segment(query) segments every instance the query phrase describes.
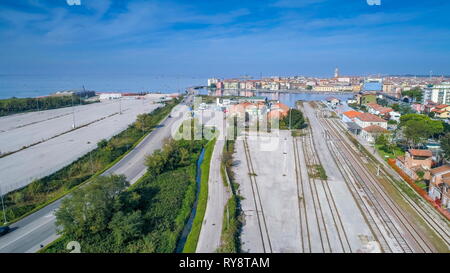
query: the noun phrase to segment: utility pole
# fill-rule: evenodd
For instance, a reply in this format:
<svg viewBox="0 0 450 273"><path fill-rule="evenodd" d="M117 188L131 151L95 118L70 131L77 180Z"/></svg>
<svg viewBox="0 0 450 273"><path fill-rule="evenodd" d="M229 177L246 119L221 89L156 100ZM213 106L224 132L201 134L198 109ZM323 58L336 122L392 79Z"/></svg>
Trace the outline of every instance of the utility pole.
<svg viewBox="0 0 450 273"><path fill-rule="evenodd" d="M121 116L122 112L121 99L121 97L119 97L119 113Z"/></svg>
<svg viewBox="0 0 450 273"><path fill-rule="evenodd" d="M1 185L0 188L0 194L2 206L4 221L5 226L7 224L6 213L4 204L3 195L1 188Z"/></svg>
<svg viewBox="0 0 450 273"><path fill-rule="evenodd" d="M291 107L289 110L289 130L291 130Z"/></svg>
<svg viewBox="0 0 450 273"><path fill-rule="evenodd" d="M74 130L75 126L75 117L74 106L74 102L73 100L74 96L72 93L72 99L71 97L72 103L72 110L73 122L72 127Z"/></svg>
<svg viewBox="0 0 450 273"><path fill-rule="evenodd" d="M229 208L227 205L227 229L229 226Z"/></svg>

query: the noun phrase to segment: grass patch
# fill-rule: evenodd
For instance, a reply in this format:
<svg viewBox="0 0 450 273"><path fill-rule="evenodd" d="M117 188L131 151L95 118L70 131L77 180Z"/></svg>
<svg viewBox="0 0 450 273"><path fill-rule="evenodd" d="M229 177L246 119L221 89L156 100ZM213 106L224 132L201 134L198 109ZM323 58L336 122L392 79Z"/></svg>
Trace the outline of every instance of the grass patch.
<svg viewBox="0 0 450 273"><path fill-rule="evenodd" d="M327 180L328 178L326 174L326 172L322 165L316 164L312 165L310 165L308 166L309 170L309 176L312 178L317 178L323 180Z"/></svg>
<svg viewBox="0 0 450 273"><path fill-rule="evenodd" d="M217 252L222 253L238 253L240 248L239 243L239 232L241 224L239 220L239 215L238 200L237 196L233 195L228 201L225 207L224 212L223 224L221 238L221 245L217 251Z"/></svg>
<svg viewBox="0 0 450 273"><path fill-rule="evenodd" d="M394 159L398 156L402 156L406 153L399 147L394 147L393 150L389 151L390 150L385 149L383 145L378 145L376 144L375 146L377 151L381 157L385 160L389 159L390 158Z"/></svg>
<svg viewBox="0 0 450 273"><path fill-rule="evenodd" d="M227 177L231 179L225 183L230 185L232 195L228 201L224 210L223 225L221 237L221 245L216 251L220 253L237 253L241 252L240 243L240 234L242 226L242 210L240 204L242 198L236 193L239 186L234 180L234 176L231 170L233 160L232 155L234 152L234 141L230 140L225 147L223 156L229 160L224 160L223 164L223 168L228 176L222 175L224 182ZM228 150L225 148L228 147Z"/></svg>
<svg viewBox="0 0 450 273"><path fill-rule="evenodd" d="M208 184L210 167L210 163L216 140L215 138L208 142L205 147L205 152L203 161L201 165L201 176L200 189L195 217L192 225L191 230L186 240L185 247L184 245L183 253L195 253L205 213L208 197Z"/></svg>
<svg viewBox="0 0 450 273"><path fill-rule="evenodd" d="M291 130L291 136L296 137L306 136L307 134L303 132L301 131L303 130Z"/></svg>

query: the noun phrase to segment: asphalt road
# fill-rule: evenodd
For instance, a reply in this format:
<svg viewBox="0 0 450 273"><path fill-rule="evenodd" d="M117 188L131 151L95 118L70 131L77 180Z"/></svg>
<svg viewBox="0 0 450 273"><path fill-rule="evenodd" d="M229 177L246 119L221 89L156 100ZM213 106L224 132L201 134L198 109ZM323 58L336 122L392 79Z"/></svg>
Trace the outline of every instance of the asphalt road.
<svg viewBox="0 0 450 273"><path fill-rule="evenodd" d="M0 237L0 253L18 253L35 252L40 249L40 245L45 245L57 238L54 212L60 205L62 198L35 213L28 216L10 226L12 231L4 236ZM170 136L182 121L188 111L188 107L182 103L174 108L171 115L171 118L167 118L153 131L131 152L104 174L112 173L119 174L124 174L132 184L145 173L146 168L144 164L145 156L152 153L155 150L161 148L163 139Z"/></svg>

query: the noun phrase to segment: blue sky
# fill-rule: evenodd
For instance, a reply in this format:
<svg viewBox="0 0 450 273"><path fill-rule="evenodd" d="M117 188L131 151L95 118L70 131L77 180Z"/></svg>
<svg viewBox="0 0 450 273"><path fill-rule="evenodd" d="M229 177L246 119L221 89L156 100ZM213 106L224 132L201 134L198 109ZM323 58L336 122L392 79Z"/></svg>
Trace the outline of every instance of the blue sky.
<svg viewBox="0 0 450 273"><path fill-rule="evenodd" d="M80 0L81 5L70 5L64 0L0 0L0 74L12 74L93 73L166 75L179 76L227 77L245 75L307 75L330 76L337 65L344 74L352 75L385 74L428 74L431 69L436 74L450 74L450 1L429 0L425 1L381 0L381 5L368 5L366 0L242 0L136 1Z"/></svg>

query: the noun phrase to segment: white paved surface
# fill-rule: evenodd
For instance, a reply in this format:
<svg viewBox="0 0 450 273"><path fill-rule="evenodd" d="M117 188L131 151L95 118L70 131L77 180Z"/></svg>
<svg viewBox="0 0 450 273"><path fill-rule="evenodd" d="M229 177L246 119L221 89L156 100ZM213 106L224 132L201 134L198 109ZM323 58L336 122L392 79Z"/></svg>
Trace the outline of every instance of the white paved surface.
<svg viewBox="0 0 450 273"><path fill-rule="evenodd" d="M276 133L270 134L270 138L274 140L276 144L268 148L261 139L248 138L248 143L251 156L256 175L256 182L261 199L262 207L258 204L258 196L254 188L256 200L253 193L242 140L236 141L236 159L238 164L235 168L236 179L240 184L239 192L244 198L241 203L245 217L245 221L241 236L243 252L273 252L277 253L286 252L301 252L300 223L297 197L294 160L289 132L285 131L279 131L280 137L276 136ZM258 222L257 212L261 216ZM264 224L263 213L265 218Z"/></svg>
<svg viewBox="0 0 450 273"><path fill-rule="evenodd" d="M73 118L75 115L75 126L79 127L110 115L119 113L119 102L118 101L107 101L93 104L73 107L73 111L71 107L59 109L22 114L4 117L0 118L0 151L4 153L18 150L25 146L46 140L56 135L72 130ZM139 101L134 100L124 100L121 105L126 108L135 107ZM72 113L74 110L74 115Z"/></svg>
<svg viewBox="0 0 450 273"><path fill-rule="evenodd" d="M0 184L3 192L8 192L26 185L35 179L39 179L56 171L67 165L96 147L98 141L109 138L125 129L130 124L134 122L138 114L151 112L159 105L150 100L124 100L122 102L122 115L117 114L76 130L49 140L0 159ZM52 123L57 127L65 123L56 118L46 122L41 122L4 133L5 134L19 130L25 130L32 129L29 134L25 134L28 139L32 139L35 126L41 126L41 130L54 130L50 135L55 133L55 129L48 128L48 122ZM95 104L89 105L89 107L100 107L100 109L108 109L107 113L114 112L109 107L117 107L114 103L110 103L103 106ZM7 140L2 140L2 143L7 142ZM97 115L101 116L102 111Z"/></svg>

